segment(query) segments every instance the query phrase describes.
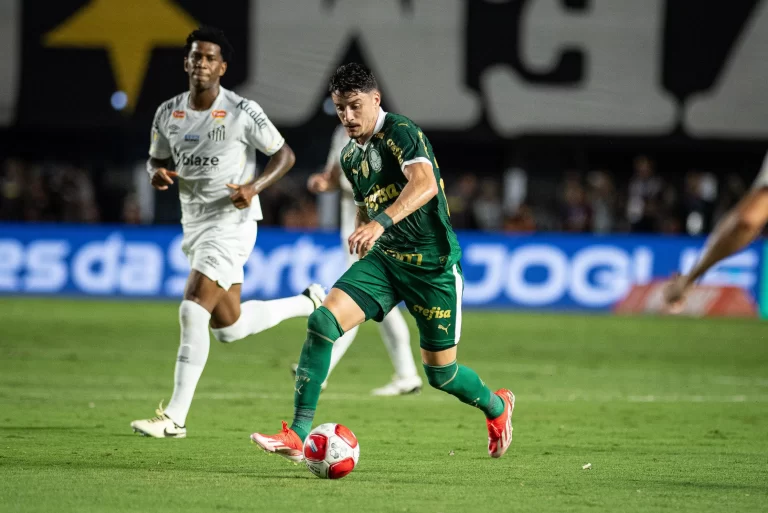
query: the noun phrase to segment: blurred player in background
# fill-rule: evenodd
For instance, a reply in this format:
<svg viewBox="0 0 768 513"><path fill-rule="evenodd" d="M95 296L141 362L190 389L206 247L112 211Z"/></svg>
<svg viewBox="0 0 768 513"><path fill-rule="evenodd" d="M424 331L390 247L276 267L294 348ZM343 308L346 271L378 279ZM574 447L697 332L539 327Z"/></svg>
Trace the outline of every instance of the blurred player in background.
<svg viewBox="0 0 768 513"><path fill-rule="evenodd" d="M347 331L370 319L379 321L402 301L415 318L419 330L422 361L430 385L484 412L488 434L488 452L491 457L500 458L511 444L514 395L507 388L492 392L473 370L457 363L457 345L460 339L462 318L461 306L464 283L460 264L461 250L451 225L439 167L428 139L414 122L403 116L386 112L380 107L381 97L375 77L366 67L353 63L338 67L328 86L338 114L351 140L341 152L341 167L352 188L357 210L357 228L348 240L350 252L362 256L339 279L321 306L308 319L307 335L300 358L294 388L294 416L290 429L284 421L282 431L272 436L254 432L250 439L266 451L276 453L294 462L303 460L303 442L311 429L322 385L328 373L334 343Z"/></svg>
<svg viewBox="0 0 768 513"><path fill-rule="evenodd" d="M730 211L723 218L714 229L707 242L701 257L688 274L675 277L666 286L664 290L665 299L672 312L681 310L687 294L692 288L697 280L701 278L709 269L722 260L742 249L759 236L768 222L768 155L767 155L752 188L742 200Z"/></svg>
<svg viewBox="0 0 768 513"><path fill-rule="evenodd" d="M410 335L406 321L398 308L393 308L384 318L379 325L380 334L392 362L395 372L393 380L385 386L371 390L374 396L392 396L416 393L421 390L422 381L418 374L410 346ZM340 190L341 200L341 230L342 246L347 249L346 242L355 230L355 222L357 207L354 202L352 186L343 174L340 163L341 151L351 141L343 125L339 125L333 134L327 161L324 172L311 175L308 181L308 189L315 194L336 190ZM334 342L328 374L329 376L356 337L359 327L355 326ZM348 267L358 260L358 255L349 254ZM294 375L298 365L294 363L293 369ZM327 377L323 387L327 385Z"/></svg>
<svg viewBox="0 0 768 513"><path fill-rule="evenodd" d="M221 30L203 26L190 34L186 41L184 67L189 79L189 90L165 102L158 108L154 119L147 167L153 188L164 191L178 177L184 238L182 248L189 260L191 269L179 312L181 340L176 364L173 395L166 409L158 409L156 417L132 422L130 427L144 435L163 438L182 438L186 436L186 420L196 387L208 358L210 342L209 325L217 340L228 343L265 330L291 317L308 316L321 304L325 295L320 285L311 285L302 295L271 301L249 301L241 304L241 286L244 276L244 267L256 241L258 220L262 219L258 194L288 172L295 162L294 153L257 103L245 99L219 85L234 51ZM254 176L246 162L255 149L270 157L261 176ZM173 163L176 171L169 170Z"/></svg>

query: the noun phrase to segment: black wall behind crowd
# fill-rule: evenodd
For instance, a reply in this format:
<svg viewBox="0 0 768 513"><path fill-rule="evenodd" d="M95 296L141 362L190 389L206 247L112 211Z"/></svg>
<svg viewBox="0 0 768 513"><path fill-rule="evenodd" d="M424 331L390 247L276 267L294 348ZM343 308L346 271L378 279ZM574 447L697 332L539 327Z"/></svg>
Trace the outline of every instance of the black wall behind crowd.
<svg viewBox="0 0 768 513"><path fill-rule="evenodd" d="M223 27L237 50L223 84L260 102L297 151L300 166L320 166L336 119L323 111L326 79L338 64L354 59L369 63L381 80L386 108L411 116L427 130L445 168L498 171L509 165L535 161L540 168L622 166L629 169L631 154L652 153L673 173L680 165L755 173L768 138L768 107L763 90L768 74L768 6L759 0L742 0L727 4L689 0L529 0L507 1L453 0L399 0L370 2L346 0L229 0L217 4L201 0L120 1L116 0L15 0L17 17L3 21L5 50L18 56L5 61L0 78L5 118L0 120L1 155L125 161L146 156L150 123L157 104L186 89L181 46L188 29L201 22ZM114 92L126 91L128 106L118 111L109 103Z"/></svg>

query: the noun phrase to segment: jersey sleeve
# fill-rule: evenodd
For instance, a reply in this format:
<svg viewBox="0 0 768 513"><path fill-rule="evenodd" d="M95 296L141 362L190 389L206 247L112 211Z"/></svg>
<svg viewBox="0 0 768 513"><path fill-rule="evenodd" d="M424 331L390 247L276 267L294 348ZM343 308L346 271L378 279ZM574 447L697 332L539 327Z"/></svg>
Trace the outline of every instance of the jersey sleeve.
<svg viewBox="0 0 768 513"><path fill-rule="evenodd" d="M426 140L421 130L410 123L399 123L391 138L393 144L388 144L390 149L398 160L401 170L404 170L406 166L419 162L423 162L433 168L433 165L430 153L428 149Z"/></svg>
<svg viewBox="0 0 768 513"><path fill-rule="evenodd" d="M152 124L151 139L149 154L151 157L159 159L166 159L172 156L170 144L166 136L163 131L164 122L164 114L169 112L164 103L157 110Z"/></svg>
<svg viewBox="0 0 768 513"><path fill-rule="evenodd" d="M244 132L246 142L250 147L254 148L267 156L271 156L284 146L285 140L278 130L264 112L258 103L252 100L247 102L247 108L243 109L247 115L248 122Z"/></svg>

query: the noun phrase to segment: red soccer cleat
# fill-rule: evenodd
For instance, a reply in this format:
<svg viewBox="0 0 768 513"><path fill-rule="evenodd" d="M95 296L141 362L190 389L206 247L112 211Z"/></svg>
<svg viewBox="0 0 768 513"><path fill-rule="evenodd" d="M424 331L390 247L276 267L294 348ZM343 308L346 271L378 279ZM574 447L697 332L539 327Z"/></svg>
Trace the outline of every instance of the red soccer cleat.
<svg viewBox="0 0 768 513"><path fill-rule="evenodd" d="M303 443L297 433L289 428L286 422L282 420L282 431L274 435L266 435L259 433L253 433L250 437L251 441L259 446L266 452L278 454L295 463L302 462L304 458L303 453Z"/></svg>
<svg viewBox="0 0 768 513"><path fill-rule="evenodd" d="M487 426L489 435L488 440L488 447L489 455L493 458L499 458L504 455L511 444L513 430L511 422L515 401L515 396L509 389L500 389L494 393L501 398L505 404L504 412L498 417L494 419L487 419Z"/></svg>

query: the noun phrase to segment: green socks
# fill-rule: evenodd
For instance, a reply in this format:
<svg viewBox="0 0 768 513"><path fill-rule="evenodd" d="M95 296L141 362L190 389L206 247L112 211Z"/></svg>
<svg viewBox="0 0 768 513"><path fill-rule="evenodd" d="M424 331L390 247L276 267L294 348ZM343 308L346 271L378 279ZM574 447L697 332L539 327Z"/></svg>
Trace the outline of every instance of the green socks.
<svg viewBox="0 0 768 513"><path fill-rule="evenodd" d="M303 441L312 429L312 424L317 404L321 391L321 386L327 376L330 364L333 343L344 333L335 318L327 308L321 306L310 315L308 321L307 338L303 346L297 370L294 391L294 417L291 427Z"/></svg>
<svg viewBox="0 0 768 513"><path fill-rule="evenodd" d="M475 371L454 361L450 364L443 366L431 366L424 363L424 368L430 385L456 397L462 402L473 406L483 411L488 419L498 418L504 411L504 401L494 394L479 377Z"/></svg>

